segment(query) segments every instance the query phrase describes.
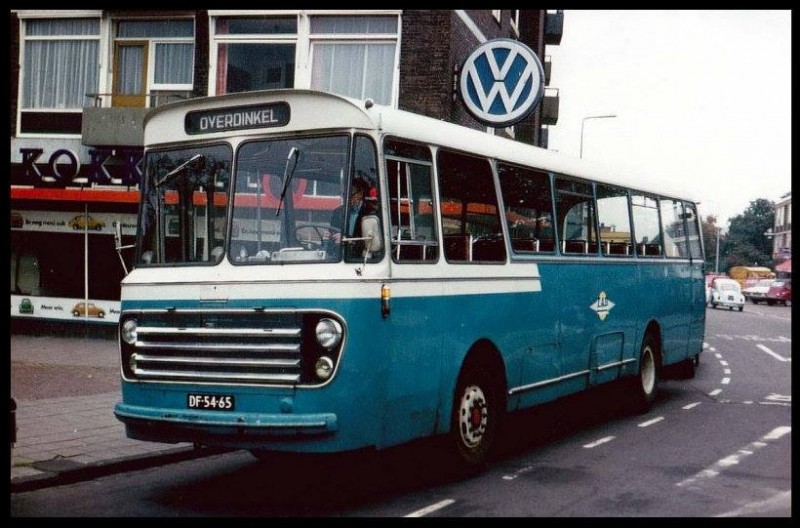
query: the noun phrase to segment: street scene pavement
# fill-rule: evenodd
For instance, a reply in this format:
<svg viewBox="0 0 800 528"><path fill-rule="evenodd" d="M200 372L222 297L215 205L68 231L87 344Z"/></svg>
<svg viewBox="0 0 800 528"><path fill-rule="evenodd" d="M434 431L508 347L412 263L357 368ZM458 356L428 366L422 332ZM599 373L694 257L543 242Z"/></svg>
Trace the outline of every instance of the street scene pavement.
<svg viewBox="0 0 800 528"><path fill-rule="evenodd" d="M12 401L10 421L12 439L10 476L12 492L28 490L86 479L116 471L129 470L210 454L206 449L196 449L190 444L161 444L127 439L123 423L113 415L113 407L121 398L116 333L116 325L46 323L12 320L10 343L11 350L10 383Z"/></svg>

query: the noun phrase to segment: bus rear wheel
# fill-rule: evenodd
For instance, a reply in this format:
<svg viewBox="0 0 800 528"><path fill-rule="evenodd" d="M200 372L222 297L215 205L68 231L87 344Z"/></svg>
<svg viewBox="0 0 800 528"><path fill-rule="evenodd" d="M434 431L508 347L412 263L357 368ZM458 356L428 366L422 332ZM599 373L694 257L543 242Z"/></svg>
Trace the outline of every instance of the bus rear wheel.
<svg viewBox="0 0 800 528"><path fill-rule="evenodd" d="M643 413L648 411L656 397L658 389L659 378L656 342L652 335L648 333L645 337L643 341L640 353L638 375L631 380L634 409L639 413Z"/></svg>
<svg viewBox="0 0 800 528"><path fill-rule="evenodd" d="M491 369L486 365L474 363L466 367L459 378L454 400L450 436L450 445L458 465L466 469L476 470L484 467L491 449L496 439L501 417L500 393L491 376Z"/></svg>

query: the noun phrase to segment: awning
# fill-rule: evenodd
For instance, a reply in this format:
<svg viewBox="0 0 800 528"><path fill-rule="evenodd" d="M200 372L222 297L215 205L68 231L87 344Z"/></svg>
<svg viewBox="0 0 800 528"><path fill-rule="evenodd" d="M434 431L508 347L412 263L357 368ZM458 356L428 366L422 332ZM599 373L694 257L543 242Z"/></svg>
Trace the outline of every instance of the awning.
<svg viewBox="0 0 800 528"><path fill-rule="evenodd" d="M775 267L775 271L778 272L791 273L791 259L789 259Z"/></svg>

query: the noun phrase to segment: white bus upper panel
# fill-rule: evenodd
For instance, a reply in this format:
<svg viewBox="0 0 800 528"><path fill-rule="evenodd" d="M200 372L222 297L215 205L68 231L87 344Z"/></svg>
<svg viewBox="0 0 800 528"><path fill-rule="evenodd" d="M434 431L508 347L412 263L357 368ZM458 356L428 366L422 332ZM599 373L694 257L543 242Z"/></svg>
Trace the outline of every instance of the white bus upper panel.
<svg viewBox="0 0 800 528"><path fill-rule="evenodd" d="M257 136L266 133L288 133L311 130L354 129L371 130L423 143L427 143L558 173L670 197L689 199L686 190L671 186L663 178L655 184L650 183L656 174L634 173L622 167L608 167L491 134L413 113L332 94L309 90L279 89L191 99L162 106L152 110L145 120L144 140L146 147L192 140L204 140L228 137L233 133L239 136ZM265 119L272 122L260 127L257 119L249 126L234 128L224 126L226 122L234 125L243 119L241 109L253 109L257 113L262 108L286 103L287 115L267 115ZM189 115L200 116L201 121L195 120L191 126Z"/></svg>

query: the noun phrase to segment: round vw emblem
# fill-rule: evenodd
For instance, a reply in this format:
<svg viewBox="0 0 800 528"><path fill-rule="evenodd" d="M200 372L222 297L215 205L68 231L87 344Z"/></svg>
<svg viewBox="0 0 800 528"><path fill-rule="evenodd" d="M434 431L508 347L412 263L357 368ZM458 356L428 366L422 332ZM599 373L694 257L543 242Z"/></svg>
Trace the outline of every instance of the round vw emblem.
<svg viewBox="0 0 800 528"><path fill-rule="evenodd" d="M501 127L513 125L528 116L540 101L544 91L544 77L543 68L539 59L531 49L518 41L510 39L493 39L479 46L466 60L462 68L459 81L460 93L466 107L475 118L488 126Z"/></svg>

